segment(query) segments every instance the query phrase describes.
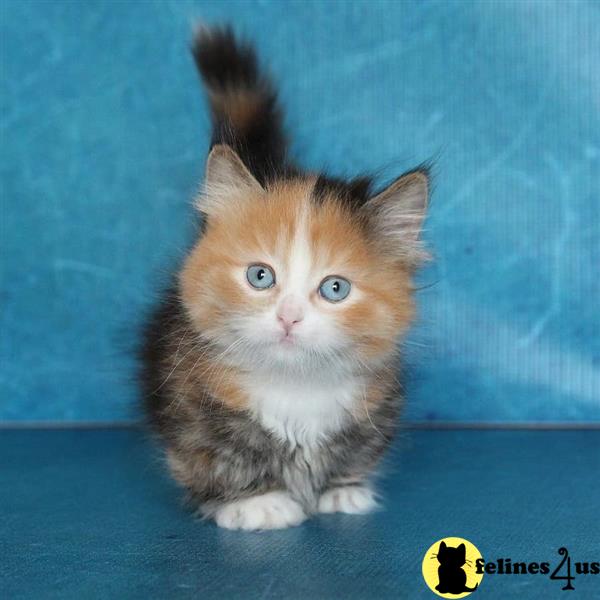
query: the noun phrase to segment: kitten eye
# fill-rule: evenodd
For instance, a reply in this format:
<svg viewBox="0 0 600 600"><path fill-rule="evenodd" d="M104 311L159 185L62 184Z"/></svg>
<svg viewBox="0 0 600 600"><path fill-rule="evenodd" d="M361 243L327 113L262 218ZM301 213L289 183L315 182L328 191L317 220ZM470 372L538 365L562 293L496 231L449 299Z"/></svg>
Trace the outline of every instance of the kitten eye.
<svg viewBox="0 0 600 600"><path fill-rule="evenodd" d="M351 285L349 281L343 278L336 276L331 276L324 279L319 288L320 295L327 301L335 303L340 302L346 298L349 294L351 289Z"/></svg>
<svg viewBox="0 0 600 600"><path fill-rule="evenodd" d="M262 290L263 289L267 289L273 287L275 283L275 275L273 270L268 266L261 264L255 264L249 266L246 273L247 280L253 288Z"/></svg>

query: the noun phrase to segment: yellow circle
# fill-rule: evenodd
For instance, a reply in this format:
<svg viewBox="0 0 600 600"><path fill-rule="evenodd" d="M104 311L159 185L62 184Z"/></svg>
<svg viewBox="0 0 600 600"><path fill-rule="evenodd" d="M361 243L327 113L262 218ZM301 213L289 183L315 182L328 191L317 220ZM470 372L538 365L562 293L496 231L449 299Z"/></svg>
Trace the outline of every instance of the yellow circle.
<svg viewBox="0 0 600 600"><path fill-rule="evenodd" d="M483 572L479 574L476 571L476 561L483 558L477 547L467 540L456 537L445 537L432 544L425 554L422 564L422 571L424 579L431 591L444 598L462 598L467 596L477 589L483 578Z"/></svg>

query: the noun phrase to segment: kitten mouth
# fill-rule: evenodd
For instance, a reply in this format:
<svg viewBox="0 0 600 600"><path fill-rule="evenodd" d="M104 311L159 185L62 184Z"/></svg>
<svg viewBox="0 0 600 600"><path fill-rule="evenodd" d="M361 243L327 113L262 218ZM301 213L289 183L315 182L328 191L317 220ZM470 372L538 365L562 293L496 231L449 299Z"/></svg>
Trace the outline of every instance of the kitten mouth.
<svg viewBox="0 0 600 600"><path fill-rule="evenodd" d="M297 346L297 342L296 338L292 335L282 335L279 339L279 345L283 346L284 347L289 347L289 348Z"/></svg>

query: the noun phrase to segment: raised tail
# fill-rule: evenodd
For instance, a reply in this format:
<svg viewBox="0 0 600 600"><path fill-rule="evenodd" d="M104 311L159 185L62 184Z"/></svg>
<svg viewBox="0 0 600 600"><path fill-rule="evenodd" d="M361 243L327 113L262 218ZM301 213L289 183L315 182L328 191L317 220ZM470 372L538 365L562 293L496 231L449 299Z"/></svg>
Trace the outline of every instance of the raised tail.
<svg viewBox="0 0 600 600"><path fill-rule="evenodd" d="M275 88L269 79L260 69L255 51L250 45L237 39L229 27L208 28L201 25L197 30L192 42L192 51L199 73L206 88L211 109L213 124L212 144L227 144L233 148L256 178L263 183L287 170L286 157L286 141L283 130L281 113L278 106Z"/></svg>

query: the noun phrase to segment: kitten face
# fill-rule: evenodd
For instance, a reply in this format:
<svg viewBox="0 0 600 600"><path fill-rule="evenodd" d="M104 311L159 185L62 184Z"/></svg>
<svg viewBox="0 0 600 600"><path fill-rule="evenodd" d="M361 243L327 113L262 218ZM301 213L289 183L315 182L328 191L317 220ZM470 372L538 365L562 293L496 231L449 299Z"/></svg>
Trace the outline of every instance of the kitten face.
<svg viewBox="0 0 600 600"><path fill-rule="evenodd" d="M314 179L282 183L267 190L248 186L229 190L227 201L210 215L205 233L188 258L180 277L182 298L193 323L202 334L238 363L254 367L285 366L289 369L326 368L343 363L372 363L392 351L397 337L408 326L413 310L408 270L386 252L371 236L365 219L346 208L333 196L316 203L313 198ZM254 265L265 268L262 277L275 278L271 286L257 289L251 282L258 283L256 268L249 275L248 268ZM346 280L350 285L348 296L335 303L325 297L343 285ZM330 275L344 279L330 283L320 292L320 286Z"/></svg>

